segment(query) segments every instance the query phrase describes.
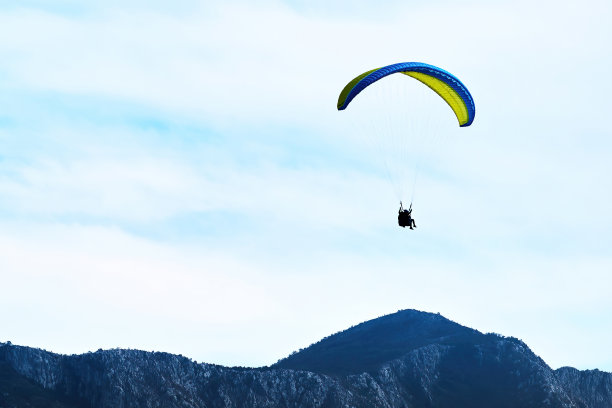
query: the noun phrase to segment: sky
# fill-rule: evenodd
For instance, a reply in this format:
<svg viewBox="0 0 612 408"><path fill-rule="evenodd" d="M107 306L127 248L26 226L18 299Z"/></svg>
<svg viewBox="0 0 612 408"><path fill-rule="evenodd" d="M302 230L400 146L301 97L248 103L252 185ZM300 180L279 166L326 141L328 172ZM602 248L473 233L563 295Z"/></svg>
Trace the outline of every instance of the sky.
<svg viewBox="0 0 612 408"><path fill-rule="evenodd" d="M521 338L553 368L564 366L612 371L612 245L609 203L612 198L612 128L610 124L612 5L609 1L388 1L206 1L42 1L0 2L0 340L70 354L117 347L172 352L203 362L245 366L265 366L328 335L370 319L407 308L433 312L475 329ZM442 127L442 139L425 158L414 203L415 232L397 228L398 199L376 152L363 140L363 127L335 107L338 93L351 78L372 68L403 61L423 61L451 71L470 89L476 104L476 119L470 128ZM442 107L440 121L452 119L450 108Z"/></svg>

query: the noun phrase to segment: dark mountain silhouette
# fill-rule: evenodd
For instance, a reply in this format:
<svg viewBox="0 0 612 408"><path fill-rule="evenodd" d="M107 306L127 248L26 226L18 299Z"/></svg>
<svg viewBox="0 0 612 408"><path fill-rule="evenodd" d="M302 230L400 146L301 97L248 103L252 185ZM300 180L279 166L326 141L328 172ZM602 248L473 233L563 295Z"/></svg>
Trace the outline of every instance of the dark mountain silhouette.
<svg viewBox="0 0 612 408"><path fill-rule="evenodd" d="M520 340L493 334L483 334L450 321L439 315L410 310L406 310L366 322L326 338L268 367L256 368L231 368L195 362L178 355L118 349L68 356L59 355L41 350L0 343L0 408L43 407L67 408L188 407L229 407L412 408L513 407L612 408L612 374L596 370L582 371L566 367L553 371Z"/></svg>
<svg viewBox="0 0 612 408"><path fill-rule="evenodd" d="M330 375L347 375L376 370L383 364L400 357L414 350L431 344L446 345L454 345L471 344L480 340L483 335L477 331L457 324L437 314L426 313L413 310L403 310L396 313L365 322L344 331L328 337L309 347L278 362L273 367L305 370Z"/></svg>

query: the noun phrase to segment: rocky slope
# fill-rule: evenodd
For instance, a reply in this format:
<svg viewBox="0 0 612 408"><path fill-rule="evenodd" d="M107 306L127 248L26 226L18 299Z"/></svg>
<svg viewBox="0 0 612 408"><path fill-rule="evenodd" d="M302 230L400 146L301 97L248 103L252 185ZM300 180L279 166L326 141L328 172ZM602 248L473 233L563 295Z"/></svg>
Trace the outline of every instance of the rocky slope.
<svg viewBox="0 0 612 408"><path fill-rule="evenodd" d="M325 408L356 407L415 408L472 407L564 407L589 408L612 407L612 374L599 371L579 371L568 367L553 371L521 341L492 334L486 334L461 326L438 315L407 310L361 324L327 338L269 367L248 369L196 363L184 357L170 354L116 349L78 355L64 356L32 348L0 344L0 408L49 406L58 408L197 407L318 407Z"/></svg>
<svg viewBox="0 0 612 408"><path fill-rule="evenodd" d="M573 399L590 408L608 408L612 407L612 374L596 370L588 370L582 371L569 367L563 367L554 371L561 384L566 391Z"/></svg>

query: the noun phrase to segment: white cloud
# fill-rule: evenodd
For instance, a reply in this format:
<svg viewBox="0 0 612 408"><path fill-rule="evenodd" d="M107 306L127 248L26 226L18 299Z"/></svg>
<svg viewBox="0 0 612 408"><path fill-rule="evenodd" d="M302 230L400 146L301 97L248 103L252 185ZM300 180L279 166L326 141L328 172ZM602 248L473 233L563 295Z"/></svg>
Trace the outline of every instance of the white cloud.
<svg viewBox="0 0 612 408"><path fill-rule="evenodd" d="M494 89L480 89L480 84L498 84L510 101L516 101L517 89L507 95L508 84L528 92L532 100L536 90L545 100L544 105L564 103L562 99L550 101L551 95L562 94L568 85L567 74L586 64L602 60L601 53L586 51L604 46L609 30L588 20L599 10L610 13L605 3L570 10L541 2L527 8L521 3L451 5L447 4L425 8L408 6L382 21L376 20L303 16L286 6L270 3L263 7L237 3L229 3L196 11L188 17L134 9L124 12L119 9L97 16L83 18L67 17L32 11L18 11L6 14L2 20L2 51L13 57L5 61L5 69L13 80L35 88L127 98L178 112L218 119L273 120L310 121L333 109L338 90L351 76L376 64L410 58L428 60L459 73L477 90L478 99L484 102ZM430 24L432 14L436 16L436 26ZM586 49L579 46L586 41L591 45ZM462 30L450 29L459 23Z"/></svg>

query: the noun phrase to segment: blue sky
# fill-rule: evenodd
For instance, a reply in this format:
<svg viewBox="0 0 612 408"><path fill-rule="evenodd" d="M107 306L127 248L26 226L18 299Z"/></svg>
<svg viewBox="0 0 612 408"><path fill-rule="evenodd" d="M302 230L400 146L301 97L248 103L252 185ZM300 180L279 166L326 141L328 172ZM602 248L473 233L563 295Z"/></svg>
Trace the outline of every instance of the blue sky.
<svg viewBox="0 0 612 408"><path fill-rule="evenodd" d="M305 2L178 2L170 8L165 2L20 2L18 6L0 3L0 277L4 288L0 303L1 339L69 354L117 346L174 352L202 361L231 365L264 365L352 324L409 307L439 313L464 325L521 338L551 365L612 370L608 346L612 341L610 178L610 82L603 80L612 70L610 53L612 5L604 1L571 2L482 1L391 3ZM376 156L334 104L343 85L362 71L397 61L425 61L454 72L470 89L478 106L475 124L468 129L448 128L419 177L415 233L395 226L397 199Z"/></svg>

